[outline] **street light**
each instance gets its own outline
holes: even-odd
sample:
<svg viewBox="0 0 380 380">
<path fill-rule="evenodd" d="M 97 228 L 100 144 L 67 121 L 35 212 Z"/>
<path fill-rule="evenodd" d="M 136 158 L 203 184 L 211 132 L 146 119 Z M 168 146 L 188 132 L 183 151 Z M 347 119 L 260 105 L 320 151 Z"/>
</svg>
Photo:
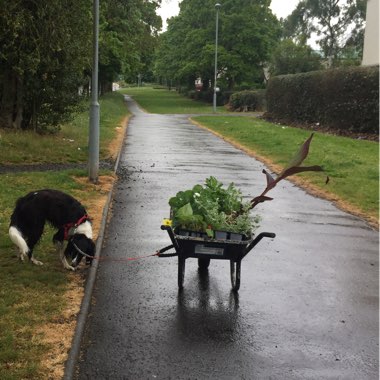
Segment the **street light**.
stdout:
<svg viewBox="0 0 380 380">
<path fill-rule="evenodd" d="M 215 43 L 215 58 L 214 77 L 214 85 L 213 104 L 213 112 L 216 113 L 216 109 L 217 87 L 217 59 L 218 39 L 218 27 L 219 11 L 221 4 L 216 2 L 215 6 L 216 10 L 216 24 Z"/>
<path fill-rule="evenodd" d="M 99 161 L 99 130 L 100 108 L 98 100 L 98 58 L 99 36 L 99 0 L 93 0 L 93 65 L 92 70 L 91 93 L 90 118 L 89 127 L 89 161 L 88 165 L 89 175 L 89 180 L 95 183 L 98 181 Z"/>
</svg>

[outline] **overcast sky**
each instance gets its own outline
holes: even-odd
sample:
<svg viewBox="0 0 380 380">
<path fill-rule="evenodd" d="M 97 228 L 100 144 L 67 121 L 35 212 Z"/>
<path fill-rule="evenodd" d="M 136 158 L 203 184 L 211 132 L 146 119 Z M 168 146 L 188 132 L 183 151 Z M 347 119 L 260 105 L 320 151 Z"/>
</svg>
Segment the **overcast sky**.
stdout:
<svg viewBox="0 0 380 380">
<path fill-rule="evenodd" d="M 273 13 L 279 18 L 288 16 L 295 8 L 299 1 L 300 0 L 272 0 L 270 8 L 271 8 Z M 158 10 L 158 14 L 162 17 L 163 21 L 163 28 L 165 31 L 166 27 L 165 20 L 169 18 L 178 14 L 179 10 L 178 4 L 181 0 L 162 0 L 161 8 Z M 222 0 L 219 1 L 222 3 L 224 2 Z"/>
</svg>

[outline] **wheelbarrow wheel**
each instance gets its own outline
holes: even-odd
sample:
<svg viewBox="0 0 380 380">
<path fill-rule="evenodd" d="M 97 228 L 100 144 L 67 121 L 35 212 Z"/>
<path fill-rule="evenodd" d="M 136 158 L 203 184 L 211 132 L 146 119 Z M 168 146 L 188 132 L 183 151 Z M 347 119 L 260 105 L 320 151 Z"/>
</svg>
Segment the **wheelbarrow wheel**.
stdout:
<svg viewBox="0 0 380 380">
<path fill-rule="evenodd" d="M 210 264 L 210 259 L 200 258 L 198 258 L 198 266 L 200 270 L 207 270 Z"/>
<path fill-rule="evenodd" d="M 239 261 L 235 262 L 231 260 L 230 263 L 230 273 L 232 288 L 233 291 L 238 291 L 240 287 L 240 283 L 241 265 L 241 261 Z"/>
<path fill-rule="evenodd" d="M 185 261 L 187 260 L 179 255 L 178 258 L 178 285 L 179 289 L 183 289 L 184 280 L 185 274 Z"/>
</svg>

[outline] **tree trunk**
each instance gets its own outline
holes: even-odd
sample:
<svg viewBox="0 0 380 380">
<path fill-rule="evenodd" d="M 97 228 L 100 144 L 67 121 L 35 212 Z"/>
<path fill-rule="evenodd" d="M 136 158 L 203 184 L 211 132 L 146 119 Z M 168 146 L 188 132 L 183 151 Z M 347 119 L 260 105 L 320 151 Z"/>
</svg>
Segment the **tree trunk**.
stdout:
<svg viewBox="0 0 380 380">
<path fill-rule="evenodd" d="M 7 69 L 3 76 L 3 92 L 1 97 L 0 112 L 0 126 L 4 128 L 13 128 L 13 118 L 15 102 L 16 94 L 16 82 L 15 73 L 11 69 Z"/>
<path fill-rule="evenodd" d="M 22 127 L 23 115 L 23 79 L 18 76 L 17 75 L 16 84 L 16 93 L 15 110 L 14 115 L 15 115 L 13 123 L 13 128 L 16 129 L 21 129 Z"/>
<path fill-rule="evenodd" d="M 15 72 L 8 68 L 3 75 L 3 89 L 1 98 L 0 109 L 0 127 L 6 128 L 21 129 L 22 125 L 23 115 L 23 80 Z"/>
<path fill-rule="evenodd" d="M 231 91 L 233 90 L 235 83 L 235 78 L 232 76 L 231 76 L 228 81 L 228 90 Z"/>
</svg>

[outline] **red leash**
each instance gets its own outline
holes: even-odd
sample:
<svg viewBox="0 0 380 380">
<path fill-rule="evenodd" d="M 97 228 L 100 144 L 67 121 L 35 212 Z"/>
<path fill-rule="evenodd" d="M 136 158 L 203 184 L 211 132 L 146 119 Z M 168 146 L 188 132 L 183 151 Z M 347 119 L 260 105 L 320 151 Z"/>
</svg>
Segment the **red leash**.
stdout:
<svg viewBox="0 0 380 380">
<path fill-rule="evenodd" d="M 158 250 L 153 254 L 146 255 L 137 257 L 127 258 L 122 258 L 118 259 L 110 257 L 91 256 L 82 251 L 73 243 L 74 246 L 79 253 L 88 258 L 94 260 L 103 261 L 124 262 L 138 260 L 144 258 L 156 256 L 161 257 L 168 257 L 175 256 L 178 254 L 176 253 L 163 255 L 163 253 L 172 248 L 173 248 L 173 245 L 170 245 L 159 250 Z"/>
<path fill-rule="evenodd" d="M 127 257 L 127 261 L 131 261 L 138 260 L 142 258 L 145 258 L 155 256 L 159 256 L 160 254 L 160 253 L 158 250 L 156 253 L 148 255 L 138 257 L 128 258 Z"/>
</svg>

